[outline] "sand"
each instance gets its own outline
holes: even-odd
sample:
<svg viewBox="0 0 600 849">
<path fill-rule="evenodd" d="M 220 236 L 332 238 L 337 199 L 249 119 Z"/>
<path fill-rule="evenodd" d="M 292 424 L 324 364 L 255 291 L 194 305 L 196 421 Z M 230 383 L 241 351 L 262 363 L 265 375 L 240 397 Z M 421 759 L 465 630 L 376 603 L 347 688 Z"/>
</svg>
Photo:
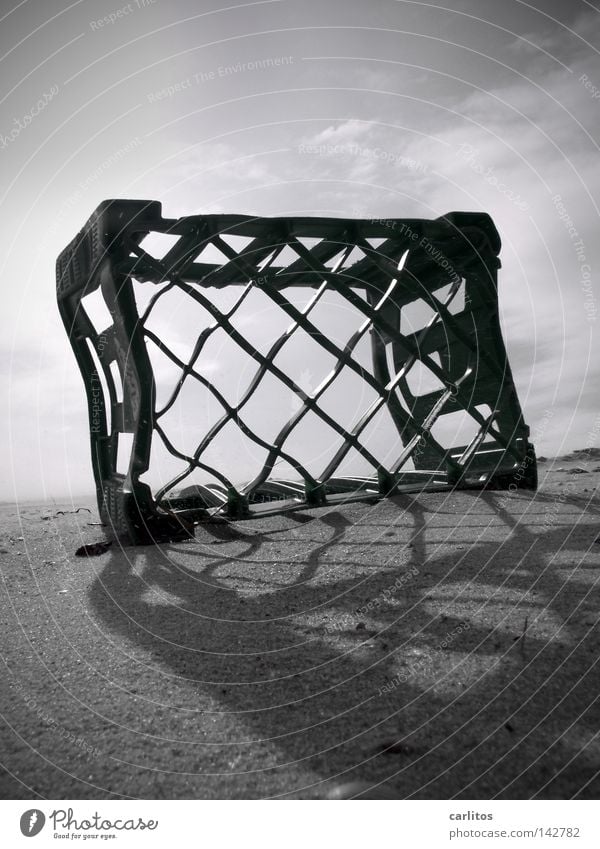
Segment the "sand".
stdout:
<svg viewBox="0 0 600 849">
<path fill-rule="evenodd" d="M 600 792 L 600 669 L 598 665 L 600 593 L 600 461 L 582 455 L 540 464 L 540 492 L 462 492 L 397 496 L 375 504 L 354 504 L 243 523 L 199 526 L 195 540 L 156 547 L 112 547 L 100 557 L 75 558 L 78 546 L 105 540 L 93 501 L 1 506 L 2 620 L 2 794 L 4 798 L 222 798 L 233 799 L 342 797 L 364 787 L 384 798 L 597 798 Z M 83 505 L 93 511 L 54 515 Z"/>
</svg>

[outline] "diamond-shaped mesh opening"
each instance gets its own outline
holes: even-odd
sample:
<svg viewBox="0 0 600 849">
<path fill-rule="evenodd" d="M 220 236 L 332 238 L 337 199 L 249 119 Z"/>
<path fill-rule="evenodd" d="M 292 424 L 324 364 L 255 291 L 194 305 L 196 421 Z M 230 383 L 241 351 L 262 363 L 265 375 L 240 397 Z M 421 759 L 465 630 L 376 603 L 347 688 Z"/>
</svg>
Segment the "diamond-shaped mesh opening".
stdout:
<svg viewBox="0 0 600 849">
<path fill-rule="evenodd" d="M 258 386 L 241 409 L 240 414 L 247 423 L 267 441 L 272 442 L 287 423 L 303 406 L 302 400 L 296 393 L 289 389 L 278 379 L 267 372 L 261 380 Z M 311 376 L 309 371 L 300 373 L 296 380 L 297 384 L 307 392 L 311 392 Z"/>
<path fill-rule="evenodd" d="M 237 424 L 230 420 L 220 430 L 203 452 L 200 458 L 204 464 L 216 467 L 232 481 L 239 484 L 251 479 L 262 466 L 266 459 L 267 449 L 258 444 L 244 434 Z"/>
<path fill-rule="evenodd" d="M 319 398 L 318 403 L 319 407 L 333 417 L 347 429 L 351 430 L 368 410 L 381 396 L 374 388 L 365 383 L 361 376 L 345 365 L 328 386 Z"/>
<path fill-rule="evenodd" d="M 327 462 L 344 443 L 344 438 L 318 415 L 309 411 L 303 418 L 301 425 L 295 428 L 285 442 L 285 450 L 301 462 L 311 474 L 318 477 L 327 464 Z"/>
<path fill-rule="evenodd" d="M 278 306 L 271 299 L 260 287 L 254 287 L 245 300 L 243 310 L 238 310 L 231 320 L 232 325 L 262 354 L 267 354 L 274 341 L 288 329 L 291 323 L 290 317 Z"/>
<path fill-rule="evenodd" d="M 372 488 L 377 489 L 375 484 L 377 467 L 372 464 L 354 448 L 350 448 L 340 463 L 336 470 L 334 479 L 338 479 L 347 477 L 352 478 L 369 478 L 372 482 Z M 360 483 L 356 482 L 353 486 L 348 488 L 348 492 L 352 493 L 352 489 L 360 487 Z"/>
<path fill-rule="evenodd" d="M 247 354 L 229 335 L 224 329 L 218 327 L 206 340 L 202 352 L 195 365 L 195 370 L 198 374 L 211 380 L 219 390 L 229 404 L 236 405 L 241 398 L 252 376 L 260 365 L 253 359 L 249 358 Z"/>
<path fill-rule="evenodd" d="M 168 347 L 182 362 L 187 363 L 192 355 L 200 332 L 214 324 L 214 320 L 208 311 L 197 302 L 179 289 L 175 287 L 164 292 L 144 323 L 145 330 L 151 332 L 161 340 L 168 340 Z"/>
<path fill-rule="evenodd" d="M 172 403 L 164 413 L 158 416 L 157 420 L 181 453 L 192 455 L 198 446 L 198 435 L 206 433 L 226 414 L 226 410 L 212 392 L 190 374 L 184 380 Z"/>
<path fill-rule="evenodd" d="M 301 374 L 311 373 L 310 388 L 317 386 L 331 370 L 336 362 L 336 357 L 324 349 L 315 339 L 306 332 L 299 328 L 286 342 L 273 359 L 273 364 L 293 380 L 295 376 L 299 378 Z"/>
<path fill-rule="evenodd" d="M 387 407 L 382 405 L 365 427 L 360 436 L 361 443 L 374 455 L 384 469 L 389 470 L 399 455 L 403 446 L 395 423 Z"/>
<path fill-rule="evenodd" d="M 343 293 L 327 290 L 312 310 L 310 314 L 311 323 L 321 332 L 325 334 L 337 345 L 343 347 L 349 340 L 353 333 L 361 327 L 365 321 L 365 316 L 355 306 L 350 303 Z M 362 293 L 362 300 L 366 303 L 366 298 Z M 361 295 L 357 290 L 356 294 Z"/>
</svg>

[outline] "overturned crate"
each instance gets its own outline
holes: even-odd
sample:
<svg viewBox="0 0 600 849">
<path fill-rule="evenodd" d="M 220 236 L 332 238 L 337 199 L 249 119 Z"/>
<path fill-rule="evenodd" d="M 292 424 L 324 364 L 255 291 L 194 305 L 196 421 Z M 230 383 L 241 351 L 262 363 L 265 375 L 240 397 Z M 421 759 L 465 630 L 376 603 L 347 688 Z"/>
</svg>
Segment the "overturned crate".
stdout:
<svg viewBox="0 0 600 849">
<path fill-rule="evenodd" d="M 500 239 L 488 214 L 454 212 L 434 220 L 403 219 L 365 220 L 301 217 L 267 218 L 236 215 L 200 215 L 167 220 L 156 201 L 112 200 L 102 203 L 57 260 L 57 302 L 85 383 L 88 402 L 92 461 L 101 515 L 114 534 L 140 544 L 188 535 L 195 523 L 216 514 L 238 520 L 303 507 L 426 489 L 536 487 L 536 462 L 507 360 L 498 318 L 497 274 Z"/>
</svg>

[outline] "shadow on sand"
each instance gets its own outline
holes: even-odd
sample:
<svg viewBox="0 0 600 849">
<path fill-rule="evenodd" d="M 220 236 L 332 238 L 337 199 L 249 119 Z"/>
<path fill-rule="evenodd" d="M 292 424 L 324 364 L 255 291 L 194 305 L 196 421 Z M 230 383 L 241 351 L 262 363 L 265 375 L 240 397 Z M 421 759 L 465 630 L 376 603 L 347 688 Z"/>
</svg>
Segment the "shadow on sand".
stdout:
<svg viewBox="0 0 600 849">
<path fill-rule="evenodd" d="M 166 680 L 178 680 L 197 695 L 198 740 L 205 740 L 211 719 L 219 719 L 212 741 L 223 746 L 223 770 L 231 766 L 231 797 L 286 796 L 323 799 L 333 782 L 360 780 L 403 798 L 598 798 L 600 749 L 596 740 L 600 722 L 597 623 L 600 591 L 587 577 L 584 555 L 597 532 L 590 523 L 572 524 L 593 511 L 578 496 L 565 496 L 562 513 L 535 533 L 530 530 L 551 514 L 556 497 L 539 493 L 528 501 L 526 522 L 503 507 L 507 493 L 460 493 L 464 509 L 457 536 L 455 513 L 444 522 L 444 503 L 428 506 L 427 497 L 396 496 L 371 509 L 362 526 L 347 509 L 290 515 L 273 530 L 247 523 L 202 526 L 196 542 L 116 551 L 93 585 L 90 601 L 107 628 L 154 659 L 158 691 Z M 204 769 L 197 752 L 189 767 L 197 776 L 198 797 L 211 797 L 214 771 Z M 157 741 L 153 753 L 155 768 L 170 770 L 170 753 Z M 175 723 L 182 708 L 175 697 L 170 707 Z M 120 791 L 135 796 L 135 786 Z"/>
</svg>

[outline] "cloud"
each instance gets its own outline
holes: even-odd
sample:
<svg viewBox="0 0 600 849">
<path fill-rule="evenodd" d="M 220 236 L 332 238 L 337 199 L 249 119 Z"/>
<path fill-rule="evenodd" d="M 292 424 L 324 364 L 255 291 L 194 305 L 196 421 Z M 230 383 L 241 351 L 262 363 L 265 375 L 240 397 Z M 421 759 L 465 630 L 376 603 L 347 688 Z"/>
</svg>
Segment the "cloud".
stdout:
<svg viewBox="0 0 600 849">
<path fill-rule="evenodd" d="M 589 428 L 599 380 L 598 329 L 600 310 L 598 211 L 600 176 L 597 166 L 600 113 L 598 54 L 600 16 L 590 11 L 576 17 L 569 11 L 570 31 L 529 8 L 509 23 L 499 4 L 484 4 L 485 15 L 525 35 L 530 44 L 472 18 L 484 14 L 480 4 L 466 3 L 471 18 L 395 5 L 378 8 L 380 32 L 369 28 L 318 28 L 304 35 L 293 64 L 276 74 L 238 74 L 213 86 L 197 86 L 165 105 L 147 104 L 147 90 L 165 85 L 163 65 L 131 95 L 126 85 L 95 104 L 91 131 L 83 119 L 69 135 L 52 137 L 54 114 L 49 108 L 34 127 L 44 141 L 43 162 L 33 158 L 6 207 L 5 306 L 12 313 L 4 338 L 19 340 L 2 353 L 10 385 L 10 424 L 15 464 L 26 479 L 32 443 L 48 459 L 57 487 L 68 481 L 90 481 L 83 387 L 53 303 L 53 261 L 60 247 L 73 236 L 102 196 L 161 198 L 166 216 L 213 212 L 238 212 L 263 215 L 330 215 L 360 217 L 436 217 L 452 210 L 486 210 L 493 216 L 503 241 L 499 289 L 501 316 L 514 373 L 528 420 L 533 426 L 550 404 L 557 411 L 544 437 L 544 453 L 551 453 L 564 439 L 567 448 L 579 448 Z M 110 166 L 83 192 L 80 185 L 138 132 L 144 143 Z M 173 81 L 194 73 L 198 59 L 192 51 L 173 60 Z M 290 46 L 283 31 L 270 43 L 266 33 L 261 55 L 282 55 Z M 215 47 L 210 59 L 214 66 L 237 63 L 224 49 Z M 56 438 L 63 431 L 70 435 L 62 458 L 57 459 Z M 27 159 L 34 126 L 15 153 Z M 131 69 L 114 66 L 114 74 L 122 73 L 134 86 Z M 418 30 L 426 37 L 394 34 L 394 29 Z M 127 61 L 143 68 L 141 57 L 130 50 Z M 557 16 L 566 5 L 549 4 L 546 11 Z M 31 471 L 30 493 L 39 485 L 39 473 Z M 77 95 L 87 102 L 91 92 L 83 84 Z M 352 4 L 352 21 L 360 16 L 359 4 Z M 65 153 L 81 147 L 65 166 Z M 70 100 L 56 98 L 57 111 Z M 336 59 L 308 58 L 329 53 Z M 17 102 L 13 114 L 24 114 Z"/>
</svg>

